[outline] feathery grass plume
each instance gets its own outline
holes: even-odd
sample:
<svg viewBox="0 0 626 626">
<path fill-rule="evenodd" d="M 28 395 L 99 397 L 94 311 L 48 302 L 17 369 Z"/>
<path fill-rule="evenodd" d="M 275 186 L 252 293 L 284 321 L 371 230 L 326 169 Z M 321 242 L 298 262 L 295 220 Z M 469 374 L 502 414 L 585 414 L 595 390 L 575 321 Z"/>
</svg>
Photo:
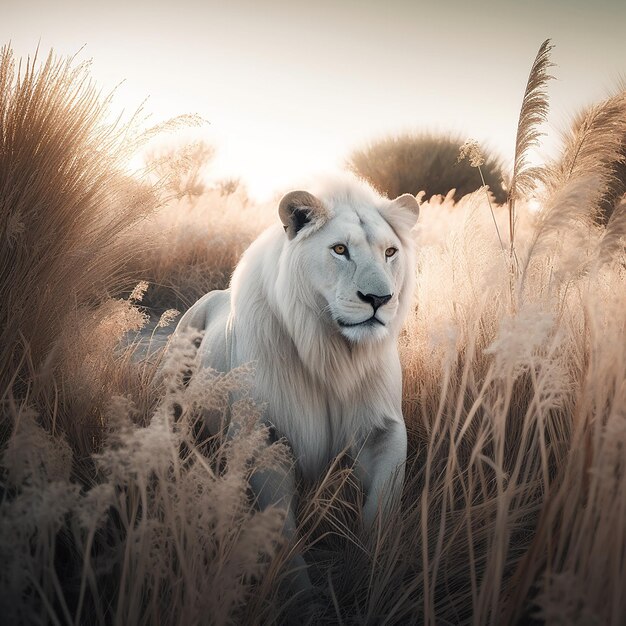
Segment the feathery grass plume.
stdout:
<svg viewBox="0 0 626 626">
<path fill-rule="evenodd" d="M 471 166 L 466 163 L 458 161 L 458 147 L 462 142 L 457 137 L 424 133 L 383 138 L 351 153 L 347 163 L 348 169 L 366 180 L 380 192 L 393 199 L 406 192 L 415 195 L 424 190 L 426 199 L 439 194 L 445 197 L 450 191 L 455 200 L 478 189 L 480 184 Z M 507 197 L 502 184 L 503 178 L 502 168 L 499 159 L 492 156 L 483 157 L 482 170 L 484 177 L 484 183 L 488 185 L 497 203 L 503 203 Z"/>
<path fill-rule="evenodd" d="M 201 139 L 181 146 L 172 144 L 155 147 L 147 151 L 144 157 L 147 169 L 158 176 L 160 183 L 174 198 L 179 199 L 185 196 L 191 199 L 202 195 L 206 189 L 206 183 L 201 179 L 209 163 L 213 160 L 215 153 L 215 148 Z"/>
<path fill-rule="evenodd" d="M 522 288 L 526 287 L 526 279 L 530 265 L 535 261 L 541 265 L 549 267 L 551 276 L 554 280 L 554 284 L 550 283 L 546 286 L 553 289 L 560 285 L 562 280 L 583 269 L 589 259 L 589 207 L 596 195 L 598 184 L 598 175 L 590 174 L 572 179 L 551 196 L 548 203 L 539 214 L 533 234 L 525 249 L 523 266 L 521 270 L 520 281 Z"/>
<path fill-rule="evenodd" d="M 549 268 L 549 279 L 545 286 L 551 293 L 558 293 L 561 286 L 571 284 L 575 277 L 590 273 L 594 275 L 600 270 L 602 265 L 621 261 L 626 249 L 626 202 L 622 201 L 614 210 L 605 228 L 601 229 L 590 220 L 590 208 L 596 206 L 601 179 L 598 174 L 592 173 L 569 179 L 561 188 L 550 195 L 546 205 L 538 215 L 533 235 L 525 248 L 525 256 L 520 281 L 522 288 L 526 288 L 525 280 L 532 267 Z"/>
<path fill-rule="evenodd" d="M 486 185 L 482 167 L 484 166 L 485 160 L 477 140 L 468 139 L 461 145 L 457 159 L 457 163 L 467 158 L 471 166 L 477 168 L 484 188 L 486 193 L 487 199 L 501 249 L 504 253 L 504 247 L 498 226 L 489 194 L 488 186 Z"/>
<path fill-rule="evenodd" d="M 173 309 L 167 309 L 160 317 L 157 323 L 156 328 L 164 328 L 170 326 L 175 319 L 180 315 L 180 311 Z"/>
<path fill-rule="evenodd" d="M 69 310 L 74 304 L 95 304 L 122 286 L 127 264 L 139 251 L 129 247 L 124 235 L 156 206 L 157 200 L 151 188 L 121 173 L 137 134 L 132 125 L 103 123 L 110 99 L 101 99 L 89 76 L 89 64 L 76 64 L 73 58 L 57 59 L 51 51 L 44 63 L 35 57 L 26 61 L 17 72 L 12 50 L 7 45 L 0 51 L 0 242 L 0 395 L 4 395 L 10 386 L 18 394 L 28 386 L 26 364 L 29 360 L 36 373 L 50 353 Z"/>
<path fill-rule="evenodd" d="M 65 620 L 71 621 L 71 613 L 65 601 L 65 591 L 55 566 L 58 534 L 63 532 L 67 519 L 79 497 L 79 487 L 68 482 L 73 461 L 70 447 L 63 439 L 52 436 L 36 424 L 36 415 L 32 408 L 24 403 L 2 408 L 11 412 L 15 427 L 0 456 L 0 558 L 3 564 L 0 573 L 0 608 L 4 619 L 9 623 L 47 622 L 44 598 L 57 598 L 55 604 Z"/>
<path fill-rule="evenodd" d="M 2 453 L 2 464 L 5 470 L 5 476 L 6 484 L 14 488 L 26 485 L 33 487 L 39 487 L 49 480 L 62 482 L 68 480 L 70 476 L 72 459 L 72 453 L 67 443 L 64 439 L 52 436 L 36 424 L 36 415 L 33 409 L 24 404 L 19 407 L 14 429 L 11 437 Z"/>
<path fill-rule="evenodd" d="M 129 132 L 126 138 L 127 142 L 127 150 L 129 154 L 135 154 L 146 147 L 153 139 L 167 133 L 173 133 L 182 129 L 197 127 L 203 126 L 209 122 L 197 114 L 184 114 L 178 115 L 153 125 L 147 128 L 138 134 L 134 125 L 138 122 L 147 121 L 144 115 L 143 103 L 133 115 L 130 122 L 125 125 Z"/>
<path fill-rule="evenodd" d="M 553 486 L 545 504 L 531 545 L 519 563 L 513 579 L 513 592 L 504 615 L 508 623 L 517 622 L 521 614 L 522 600 L 534 586 L 538 591 L 534 609 L 542 619 L 550 619 L 558 613 L 576 624 L 585 615 L 590 623 L 621 625 L 626 608 L 624 595 L 620 591 L 626 578 L 626 533 L 624 524 L 626 507 L 626 478 L 623 449 L 626 444 L 625 412 L 626 400 L 626 357 L 622 346 L 626 343 L 624 312 L 625 300 L 623 287 L 626 271 L 617 264 L 581 279 L 584 296 L 584 324 L 578 323 L 569 330 L 584 337 L 573 348 L 571 365 L 576 374 L 576 399 L 572 415 L 572 433 L 565 458 L 558 464 Z"/>
<path fill-rule="evenodd" d="M 216 186 L 221 196 L 229 196 L 233 194 L 243 186 L 241 179 L 236 177 L 227 177 L 216 181 Z"/>
<path fill-rule="evenodd" d="M 128 297 L 128 301 L 133 303 L 137 303 L 141 302 L 149 286 L 148 281 L 140 281 L 133 289 Z"/>
<path fill-rule="evenodd" d="M 546 177 L 543 168 L 527 166 L 528 153 L 531 148 L 539 145 L 539 140 L 543 133 L 538 128 L 546 119 L 549 107 L 546 89 L 547 82 L 553 77 L 548 74 L 549 68 L 553 65 L 550 61 L 550 53 L 553 47 L 548 39 L 541 45 L 530 72 L 523 99 L 518 122 L 513 171 L 507 199 L 509 211 L 509 229 L 511 252 L 513 257 L 515 240 L 516 203 L 523 197 L 528 197 L 538 183 Z"/>
<path fill-rule="evenodd" d="M 601 264 L 609 263 L 618 259 L 623 256 L 626 250 L 626 198 L 624 198 L 613 210 L 606 226 L 606 228 L 598 245 L 598 262 Z"/>
<path fill-rule="evenodd" d="M 54 356 L 56 363 L 54 372 L 36 379 L 32 385 L 32 400 L 38 408 L 40 424 L 55 434 L 64 433 L 77 458 L 75 473 L 88 476 L 92 466 L 89 455 L 101 447 L 106 427 L 108 405 L 112 396 L 129 394 L 140 408 L 140 422 L 154 407 L 158 398 L 158 389 L 151 384 L 158 359 L 153 363 L 144 363 L 136 366 L 133 362 L 135 346 L 123 347 L 121 341 L 127 333 L 139 331 L 146 324 L 146 315 L 127 301 L 111 299 L 94 308 L 88 305 L 69 309 L 56 341 Z"/>
<path fill-rule="evenodd" d="M 615 207 L 626 191 L 626 89 L 621 88 L 617 93 L 600 103 L 591 106 L 577 115 L 570 128 L 563 136 L 563 150 L 559 159 L 549 167 L 547 181 L 548 192 L 554 192 L 578 177 L 594 174 L 598 177 L 597 191 L 588 206 L 589 220 L 606 225 Z"/>
</svg>

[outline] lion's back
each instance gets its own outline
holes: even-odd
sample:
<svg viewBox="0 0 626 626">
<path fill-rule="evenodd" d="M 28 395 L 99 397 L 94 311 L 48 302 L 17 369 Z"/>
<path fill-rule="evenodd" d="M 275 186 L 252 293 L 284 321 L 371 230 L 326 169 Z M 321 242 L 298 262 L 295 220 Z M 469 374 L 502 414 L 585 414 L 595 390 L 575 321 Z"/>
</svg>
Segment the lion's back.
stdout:
<svg viewBox="0 0 626 626">
<path fill-rule="evenodd" d="M 230 332 L 228 327 L 231 308 L 231 289 L 211 291 L 198 300 L 185 314 L 181 319 L 176 330 L 177 334 L 192 329 L 203 332 L 203 337 L 199 349 L 203 367 L 208 367 L 223 372 L 229 372 L 232 366 L 230 360 Z"/>
</svg>

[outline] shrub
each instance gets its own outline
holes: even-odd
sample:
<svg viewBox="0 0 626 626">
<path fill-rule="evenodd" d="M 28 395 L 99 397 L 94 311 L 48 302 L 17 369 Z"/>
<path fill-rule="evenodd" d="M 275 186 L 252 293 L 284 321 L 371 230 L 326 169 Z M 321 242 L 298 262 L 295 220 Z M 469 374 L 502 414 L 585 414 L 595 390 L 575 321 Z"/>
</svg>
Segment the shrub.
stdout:
<svg viewBox="0 0 626 626">
<path fill-rule="evenodd" d="M 449 136 L 442 136 L 429 134 L 395 136 L 372 142 L 369 146 L 353 152 L 349 158 L 347 165 L 349 169 L 369 182 L 380 192 L 392 198 L 407 192 L 415 195 L 424 190 L 426 199 L 438 194 L 446 196 L 453 188 L 455 200 L 481 187 L 482 183 L 479 174 L 465 161 L 458 162 L 459 148 L 464 140 Z M 504 203 L 507 197 L 502 182 L 504 177 L 498 159 L 489 156 L 482 167 L 485 180 L 499 205 Z"/>
</svg>

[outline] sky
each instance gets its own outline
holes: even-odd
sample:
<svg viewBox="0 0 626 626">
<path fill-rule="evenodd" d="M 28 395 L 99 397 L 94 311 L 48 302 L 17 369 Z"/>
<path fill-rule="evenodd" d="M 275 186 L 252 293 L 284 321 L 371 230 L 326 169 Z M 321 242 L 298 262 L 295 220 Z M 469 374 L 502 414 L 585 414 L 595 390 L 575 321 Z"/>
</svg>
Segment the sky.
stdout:
<svg viewBox="0 0 626 626">
<path fill-rule="evenodd" d="M 519 109 L 530 67 L 541 42 L 549 37 L 553 43 L 554 80 L 549 87 L 551 110 L 544 147 L 547 156 L 557 151 L 559 132 L 581 108 L 608 95 L 626 75 L 626 2 L 614 0 L 445 1 L 358 0 L 301 2 L 294 0 L 172 1 L 0 0 L 0 43 L 11 43 L 16 55 L 24 57 L 37 49 L 93 60 L 91 74 L 104 93 L 117 86 L 113 103 L 113 113 L 132 113 L 143 102 L 153 124 L 180 114 L 197 113 L 209 123 L 192 134 L 204 137 L 218 149 L 212 172 L 214 176 L 240 177 L 258 199 L 289 187 L 292 182 L 341 167 L 350 152 L 371 140 L 398 133 L 428 131 L 474 138 L 509 164 L 512 160 Z"/>
</svg>

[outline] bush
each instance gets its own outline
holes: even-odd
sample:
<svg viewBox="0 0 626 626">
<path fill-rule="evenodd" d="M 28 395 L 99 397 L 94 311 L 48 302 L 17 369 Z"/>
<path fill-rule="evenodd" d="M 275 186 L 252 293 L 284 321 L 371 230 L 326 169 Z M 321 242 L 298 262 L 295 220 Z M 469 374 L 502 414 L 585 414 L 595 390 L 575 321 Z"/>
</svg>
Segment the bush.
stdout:
<svg viewBox="0 0 626 626">
<path fill-rule="evenodd" d="M 380 192 L 393 199 L 406 192 L 415 195 L 424 190 L 426 199 L 438 194 L 446 196 L 450 190 L 456 189 L 453 199 L 457 200 L 481 187 L 482 182 L 478 173 L 467 161 L 458 162 L 459 150 L 464 140 L 453 137 L 428 134 L 392 136 L 376 141 L 364 148 L 353 152 L 349 158 L 347 165 L 350 170 L 370 183 Z M 502 182 L 504 178 L 499 161 L 493 157 L 487 157 L 483 166 L 485 181 L 493 194 L 497 203 L 501 204 L 506 201 L 506 194 Z"/>
</svg>

